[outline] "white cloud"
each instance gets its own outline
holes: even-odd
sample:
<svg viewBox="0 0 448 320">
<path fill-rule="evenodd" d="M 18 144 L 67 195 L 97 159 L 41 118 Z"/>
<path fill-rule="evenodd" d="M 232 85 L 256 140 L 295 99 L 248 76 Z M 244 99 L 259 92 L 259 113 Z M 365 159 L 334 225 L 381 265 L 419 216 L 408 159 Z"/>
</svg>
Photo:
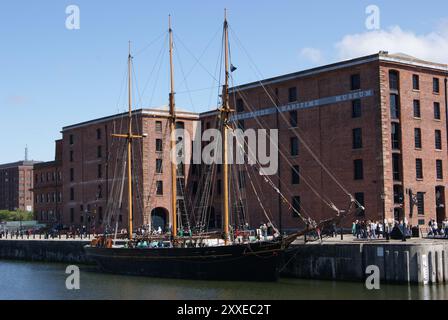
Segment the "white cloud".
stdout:
<svg viewBox="0 0 448 320">
<path fill-rule="evenodd" d="M 300 56 L 305 59 L 306 59 L 315 64 L 318 64 L 323 62 L 324 60 L 322 52 L 318 49 L 314 48 L 308 48 L 303 48 L 300 52 Z"/>
<path fill-rule="evenodd" d="M 335 45 L 339 59 L 348 59 L 376 53 L 382 50 L 392 53 L 404 53 L 420 59 L 443 63 L 448 63 L 448 32 L 446 28 L 448 27 L 448 21 L 442 21 L 436 30 L 426 34 L 418 35 L 411 31 L 402 30 L 399 26 L 394 26 L 386 30 L 371 31 L 357 34 L 347 35 Z"/>
</svg>

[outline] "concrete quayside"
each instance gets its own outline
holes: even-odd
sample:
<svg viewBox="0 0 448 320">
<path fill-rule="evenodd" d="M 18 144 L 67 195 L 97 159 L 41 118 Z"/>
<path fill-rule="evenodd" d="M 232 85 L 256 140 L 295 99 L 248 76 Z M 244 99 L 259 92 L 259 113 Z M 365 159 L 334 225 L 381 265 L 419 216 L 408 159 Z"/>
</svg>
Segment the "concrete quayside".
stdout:
<svg viewBox="0 0 448 320">
<path fill-rule="evenodd" d="M 305 244 L 298 239 L 285 254 L 281 275 L 285 277 L 291 277 L 305 279 L 342 281 L 363 281 L 371 274 L 366 271 L 369 266 L 374 266 L 378 268 L 381 282 L 396 283 L 425 284 L 440 284 L 448 282 L 448 240 L 412 239 L 405 242 L 380 240 L 368 241 L 354 241 L 347 237 L 345 241 L 334 238 L 324 239 L 322 243 L 318 242 L 309 242 Z M 0 259 L 67 263 L 74 264 L 92 264 L 85 254 L 83 247 L 89 243 L 88 239 L 4 239 L 0 239 Z"/>
</svg>

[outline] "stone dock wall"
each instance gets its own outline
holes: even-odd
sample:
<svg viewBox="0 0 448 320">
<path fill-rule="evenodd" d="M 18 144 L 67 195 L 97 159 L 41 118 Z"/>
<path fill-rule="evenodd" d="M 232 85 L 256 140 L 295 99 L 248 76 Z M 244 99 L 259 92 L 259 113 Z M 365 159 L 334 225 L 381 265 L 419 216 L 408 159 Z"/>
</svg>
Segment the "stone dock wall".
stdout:
<svg viewBox="0 0 448 320">
<path fill-rule="evenodd" d="M 69 240 L 0 240 L 0 259 L 8 259 L 32 261 L 54 262 L 80 264 L 90 264 L 93 263 L 86 258 L 83 247 L 90 242 L 88 241 L 76 240 L 73 241 Z"/>
<path fill-rule="evenodd" d="M 363 243 L 346 242 L 340 243 L 306 244 L 298 244 L 289 249 L 286 254 L 281 272 L 282 276 L 306 279 L 346 281 L 364 281 L 369 274 L 365 273 L 368 266 L 378 266 L 381 282 L 402 283 L 427 284 L 448 283 L 448 241 L 425 241 L 420 243 L 381 242 Z M 78 240 L 4 240 L 0 241 L 0 259 L 7 259 L 80 264 L 93 264 L 86 256 L 83 247 L 90 241 Z"/>
<path fill-rule="evenodd" d="M 282 271 L 283 276 L 307 279 L 326 280 L 363 281 L 371 274 L 366 272 L 368 266 L 378 266 L 381 281 L 393 283 L 435 284 L 448 282 L 448 241 L 429 242 L 425 241 L 421 243 L 401 243 L 397 242 L 367 243 L 335 243 L 296 245 L 289 249 L 285 257 L 285 265 Z"/>
</svg>

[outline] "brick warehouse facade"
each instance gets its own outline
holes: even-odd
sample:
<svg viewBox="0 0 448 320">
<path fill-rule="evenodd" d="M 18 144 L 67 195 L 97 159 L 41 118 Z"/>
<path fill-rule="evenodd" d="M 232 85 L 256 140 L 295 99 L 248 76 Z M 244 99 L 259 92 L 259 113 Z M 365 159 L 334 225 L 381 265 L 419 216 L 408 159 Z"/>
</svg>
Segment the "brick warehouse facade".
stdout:
<svg viewBox="0 0 448 320">
<path fill-rule="evenodd" d="M 0 165 L 0 210 L 16 211 L 16 210 L 32 212 L 33 210 L 33 195 L 32 191 L 33 185 L 33 165 L 37 162 L 33 161 L 20 161 L 18 162 Z"/>
<path fill-rule="evenodd" d="M 63 200 L 63 223 L 69 225 L 85 225 L 92 229 L 98 230 L 106 217 L 107 204 L 113 200 L 117 202 L 121 181 L 127 186 L 127 177 L 124 181 L 113 177 L 119 177 L 126 157 L 124 151 L 125 140 L 110 137 L 114 133 L 120 133 L 127 132 L 127 113 L 99 119 L 66 127 L 62 129 L 64 150 L 62 158 Z M 133 128 L 135 134 L 146 134 L 147 137 L 133 145 L 134 167 L 139 168 L 133 172 L 136 183 L 134 195 L 134 221 L 136 226 L 149 223 L 148 218 L 151 214 L 158 217 L 158 223 L 167 228 L 169 223 L 171 184 L 171 178 L 166 172 L 170 172 L 170 150 L 169 146 L 170 136 L 168 122 L 169 115 L 168 110 L 164 109 L 149 109 L 137 110 L 133 112 Z M 186 129 L 192 136 L 194 128 L 193 122 L 198 119 L 198 115 L 193 113 L 180 111 L 177 114 L 177 125 Z M 125 228 L 127 224 L 127 199 L 125 186 L 121 212 L 111 223 L 118 222 L 119 228 Z M 187 180 L 191 168 L 187 165 L 178 172 L 183 179 Z"/>
<path fill-rule="evenodd" d="M 240 111 L 236 119 L 246 128 L 259 127 L 279 129 L 280 151 L 289 156 L 287 160 L 280 158 L 278 186 L 303 213 L 323 218 L 335 213 L 319 199 L 302 179 L 296 177 L 289 166 L 294 164 L 304 177 L 320 194 L 325 196 L 340 209 L 345 209 L 349 201 L 348 197 L 319 165 L 296 139 L 297 131 L 318 157 L 357 200 L 366 206 L 365 218 L 382 220 L 383 207 L 387 218 L 401 220 L 405 216 L 411 225 L 424 224 L 431 218 L 436 218 L 440 222 L 446 217 L 445 206 L 446 166 L 447 162 L 446 79 L 448 72 L 448 66 L 418 60 L 408 56 L 380 53 L 378 54 L 262 81 L 263 85 L 253 83 L 234 88 L 235 109 Z M 263 197 L 278 199 L 271 202 L 269 210 L 279 225 L 286 229 L 298 224 L 289 206 L 285 205 L 271 188 L 266 186 L 262 190 Z M 249 192 L 249 206 L 255 206 L 257 201 Z M 274 107 L 274 102 L 280 106 L 281 114 Z M 263 221 L 263 217 L 260 213 L 256 220 Z M 254 111 L 260 114 L 255 120 Z"/>
<path fill-rule="evenodd" d="M 43 223 L 51 225 L 62 224 L 63 220 L 62 211 L 63 213 L 63 205 L 62 188 L 63 184 L 62 175 L 62 167 L 63 145 L 62 140 L 57 140 L 55 143 L 55 160 L 53 161 L 38 163 L 34 165 L 34 185 L 33 189 L 34 199 L 34 209 L 35 219 Z"/>
<path fill-rule="evenodd" d="M 340 209 L 346 209 L 350 199 L 310 154 L 296 136 L 297 132 L 319 159 L 351 194 L 366 207 L 364 218 L 381 220 L 384 211 L 388 219 L 402 219 L 404 215 L 412 225 L 427 223 L 430 218 L 441 220 L 446 217 L 445 200 L 447 153 L 446 88 L 447 66 L 418 60 L 408 56 L 381 53 L 261 81 L 233 88 L 231 101 L 236 112 L 235 119 L 242 128 L 278 128 L 280 153 L 287 157 L 279 156 L 279 173 L 271 179 L 292 203 L 304 214 L 317 219 L 333 216 L 334 212 L 324 202 L 332 202 Z M 62 222 L 66 224 L 99 226 L 104 218 L 109 195 L 114 187 L 112 179 L 123 143 L 111 138 L 112 132 L 126 132 L 126 121 L 122 121 L 124 115 L 116 115 L 63 128 L 62 180 L 63 206 Z M 163 220 L 165 226 L 169 224 L 170 202 L 169 134 L 166 130 L 167 110 L 145 109 L 135 111 L 134 128 L 149 135 L 135 150 L 141 162 L 140 169 L 134 173 L 141 183 L 134 200 L 138 203 L 135 213 L 135 226 L 145 223 L 151 213 Z M 258 177 L 256 182 L 263 199 L 270 199 L 264 203 L 265 209 L 282 230 L 299 228 L 303 226 L 290 208 L 273 189 Z M 217 113 L 212 111 L 200 114 L 180 111 L 177 118 L 192 135 L 200 119 L 203 129 L 215 126 Z M 249 221 L 253 227 L 265 220 L 258 198 L 244 180 L 239 187 L 249 208 Z M 201 188 L 197 170 L 187 166 L 181 170 L 184 174 L 186 195 L 196 195 Z M 221 204 L 219 191 L 222 180 L 218 171 L 215 183 L 217 191 L 212 206 L 213 220 L 210 227 L 221 227 Z M 119 227 L 126 227 L 127 219 L 122 216 Z M 294 173 L 291 164 L 300 172 L 301 177 Z M 126 198 L 121 211 L 126 212 Z M 278 104 L 280 112 L 274 106 Z"/>
</svg>

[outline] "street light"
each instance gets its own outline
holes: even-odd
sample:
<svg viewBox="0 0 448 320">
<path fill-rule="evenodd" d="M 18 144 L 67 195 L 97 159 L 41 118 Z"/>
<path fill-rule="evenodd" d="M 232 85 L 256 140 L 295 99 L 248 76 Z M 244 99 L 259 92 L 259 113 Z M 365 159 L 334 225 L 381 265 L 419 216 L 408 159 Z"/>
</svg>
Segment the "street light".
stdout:
<svg viewBox="0 0 448 320">
<path fill-rule="evenodd" d="M 383 231 L 386 237 L 387 242 L 388 241 L 390 240 L 389 235 L 389 233 L 387 229 L 388 225 L 386 219 L 386 209 L 385 202 L 386 196 L 383 192 L 381 195 L 383 210 Z"/>
</svg>

